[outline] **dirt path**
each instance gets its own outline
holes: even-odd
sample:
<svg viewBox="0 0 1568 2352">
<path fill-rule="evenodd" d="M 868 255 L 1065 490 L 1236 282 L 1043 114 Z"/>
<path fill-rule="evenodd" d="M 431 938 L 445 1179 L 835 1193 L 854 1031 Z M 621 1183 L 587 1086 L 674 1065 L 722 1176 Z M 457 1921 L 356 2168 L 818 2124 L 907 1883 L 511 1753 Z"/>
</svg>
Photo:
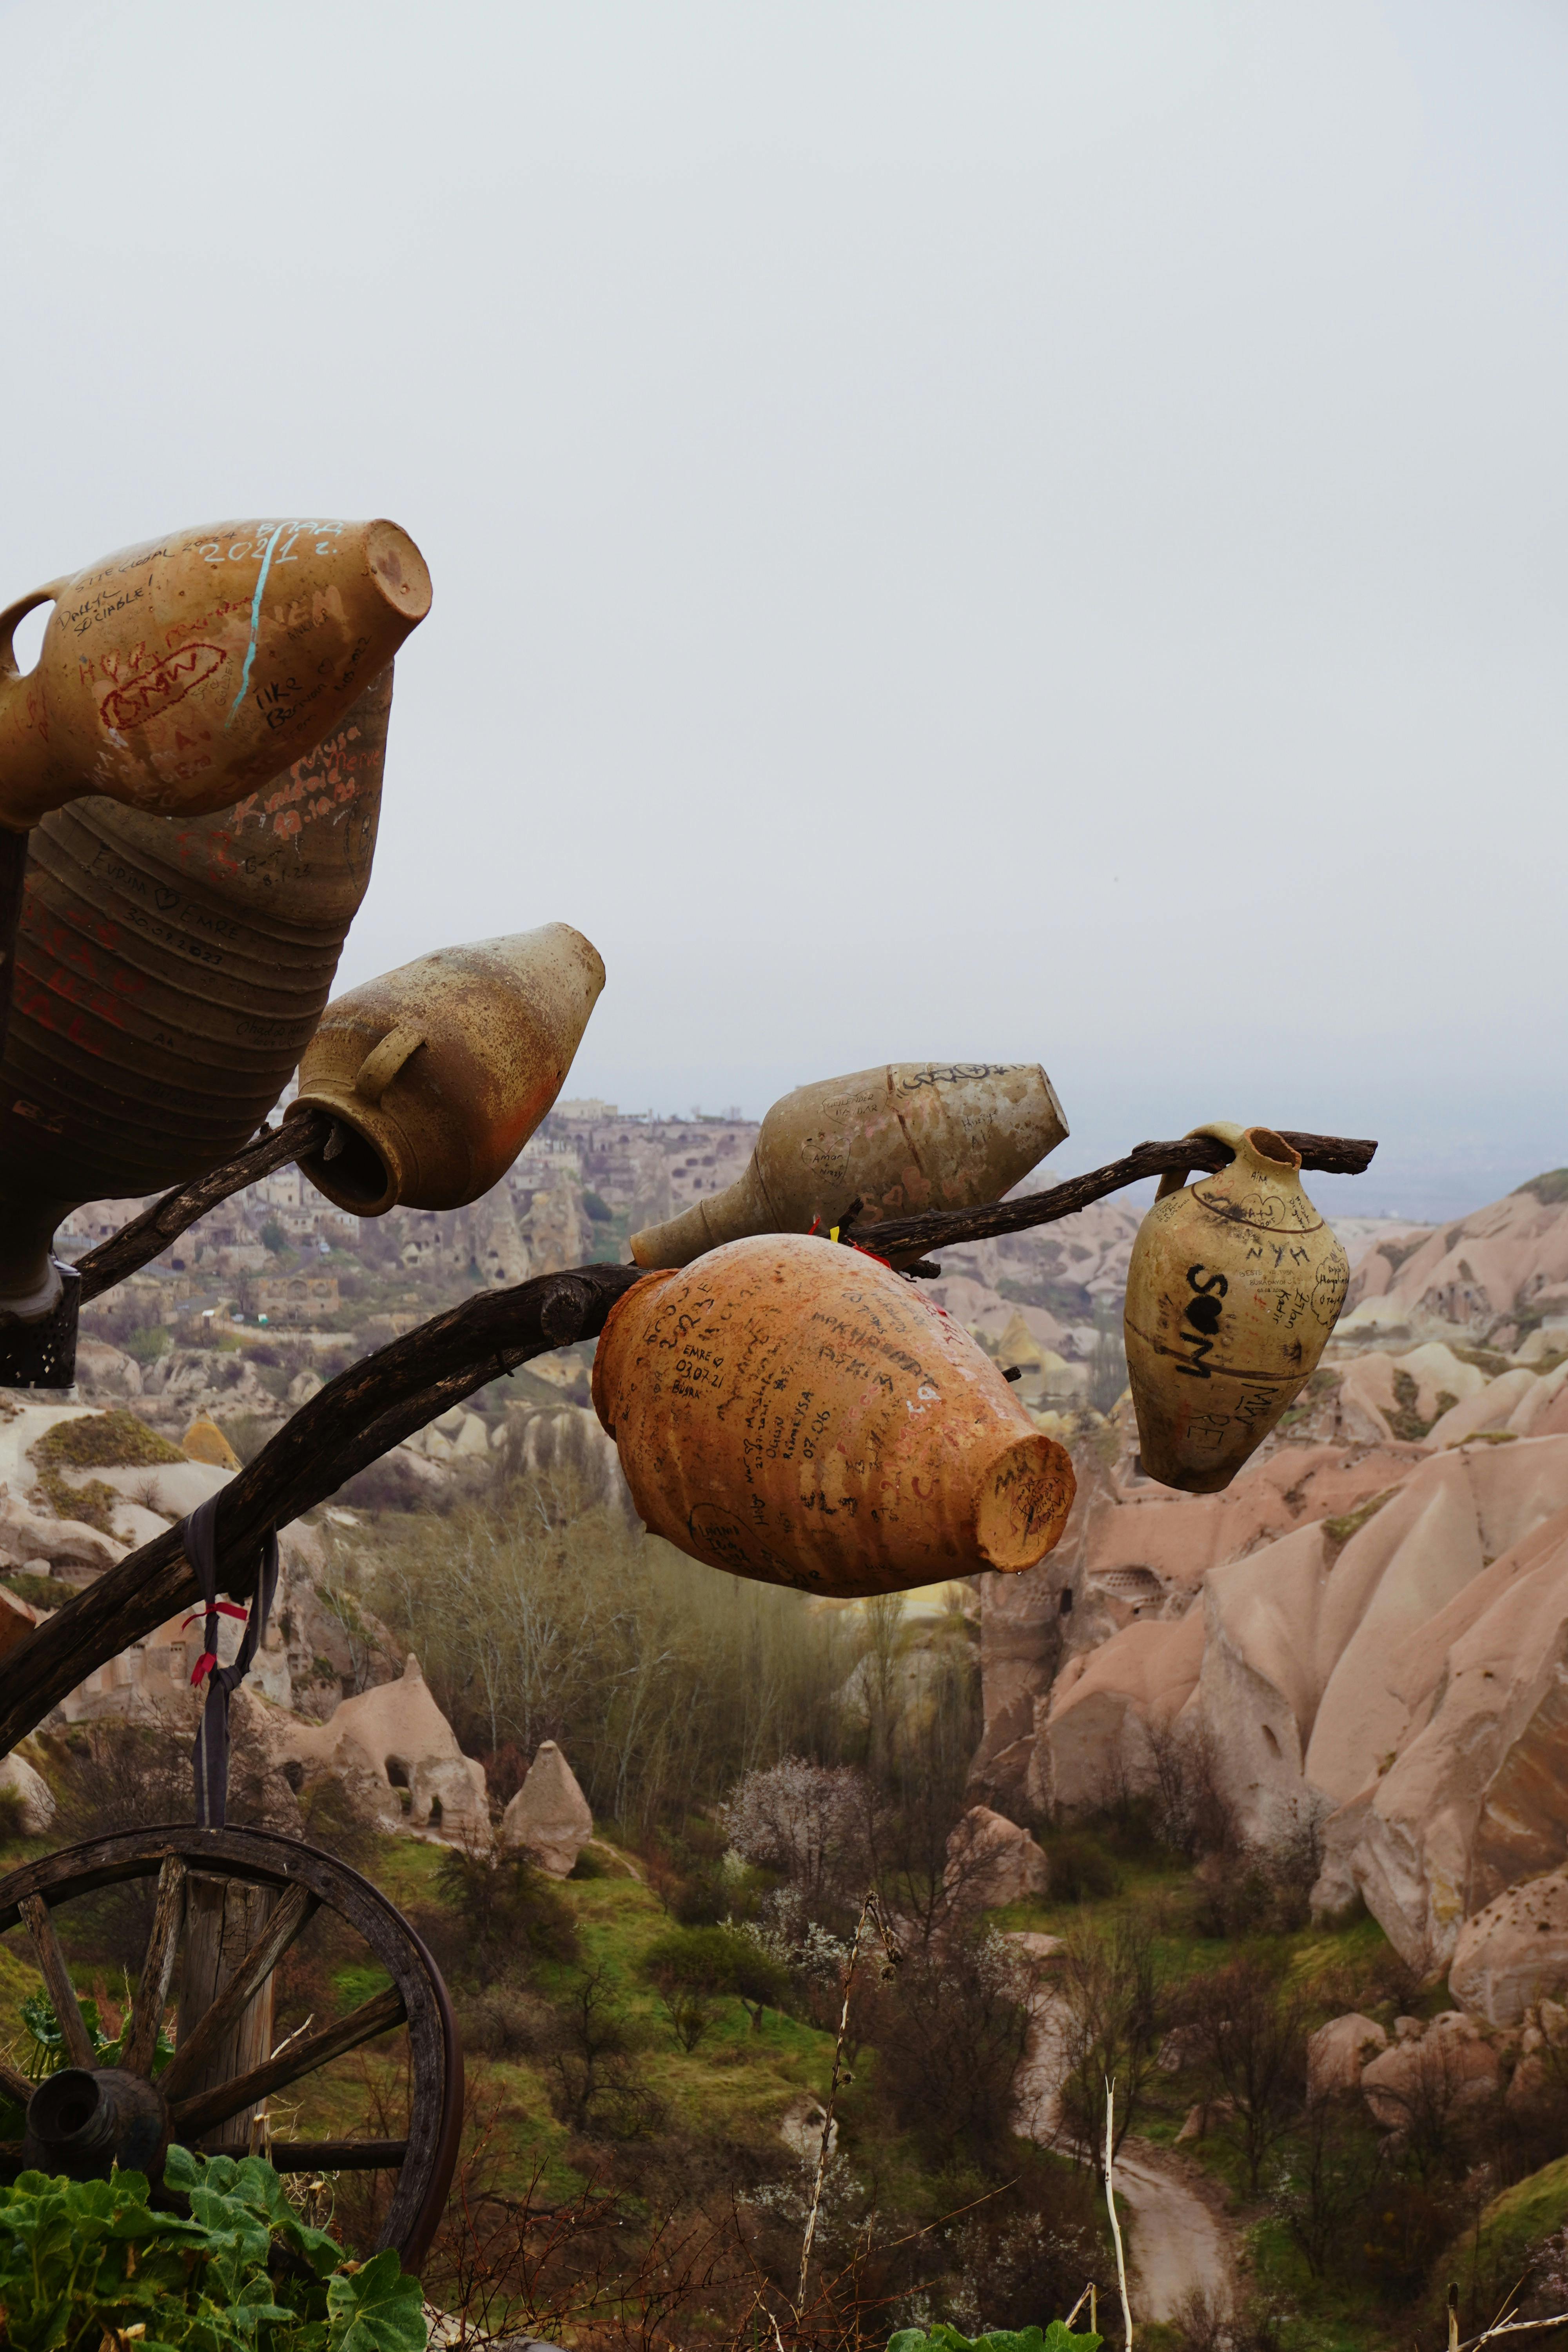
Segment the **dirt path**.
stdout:
<svg viewBox="0 0 1568 2352">
<path fill-rule="evenodd" d="M 1224 2309 L 1235 2307 L 1235 2268 L 1231 2234 L 1217 2211 L 1193 2183 L 1180 2159 L 1147 2142 L 1129 2137 L 1116 2160 L 1117 2190 L 1130 2210 L 1131 2290 L 1134 2319 L 1172 2320 L 1188 2297 L 1198 2292 Z"/>
<path fill-rule="evenodd" d="M 1134 2319 L 1170 2320 L 1191 2295 L 1199 2292 L 1222 2309 L 1235 2308 L 1235 2263 L 1232 2235 L 1220 2212 L 1220 2193 L 1178 2155 L 1130 2137 L 1116 2161 L 1116 2186 L 1128 2212 L 1130 2284 Z M 1026 2053 L 1015 2076 L 1016 2126 L 1021 2133 L 1092 2164 L 1096 2158 L 1068 2145 L 1061 2136 L 1061 2087 L 1068 2065 L 1069 2011 L 1062 1996 L 1044 1990 L 1035 1998 Z"/>
</svg>

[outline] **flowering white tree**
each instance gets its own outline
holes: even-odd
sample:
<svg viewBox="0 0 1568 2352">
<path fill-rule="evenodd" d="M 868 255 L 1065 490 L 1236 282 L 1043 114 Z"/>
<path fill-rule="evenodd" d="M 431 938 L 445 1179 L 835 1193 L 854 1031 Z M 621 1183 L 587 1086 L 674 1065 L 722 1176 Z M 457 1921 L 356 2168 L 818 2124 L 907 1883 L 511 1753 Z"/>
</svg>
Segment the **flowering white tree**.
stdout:
<svg viewBox="0 0 1568 2352">
<path fill-rule="evenodd" d="M 867 1778 L 852 1766 L 821 1766 L 798 1756 L 745 1774 L 721 1810 L 721 1819 L 733 1849 L 748 1860 L 783 1871 L 807 1894 L 814 1896 L 863 1880 L 869 1865 L 873 1799 Z"/>
</svg>

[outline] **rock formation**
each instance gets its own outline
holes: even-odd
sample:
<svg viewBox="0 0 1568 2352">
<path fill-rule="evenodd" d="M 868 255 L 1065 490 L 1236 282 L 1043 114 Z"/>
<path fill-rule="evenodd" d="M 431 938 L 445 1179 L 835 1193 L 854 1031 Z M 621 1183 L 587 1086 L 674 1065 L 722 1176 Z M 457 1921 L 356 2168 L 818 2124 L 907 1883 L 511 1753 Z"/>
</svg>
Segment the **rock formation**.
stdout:
<svg viewBox="0 0 1568 2352">
<path fill-rule="evenodd" d="M 1568 1872 L 1556 1871 L 1512 1885 L 1465 1922 L 1458 1936 L 1448 1974 L 1450 1992 L 1465 2010 L 1478 2012 L 1497 2026 L 1513 2026 L 1568 1984 Z"/>
<path fill-rule="evenodd" d="M 268 1722 L 270 1752 L 296 1787 L 304 1787 L 317 1772 L 331 1771 L 362 1817 L 383 1830 L 431 1827 L 447 1840 L 489 1839 L 489 1808 L 483 1767 L 462 1755 L 450 1727 L 431 1696 L 416 1657 L 408 1656 L 401 1678 L 341 1702 L 326 1724 L 314 1726 L 278 1710 Z"/>
<path fill-rule="evenodd" d="M 542 1741 L 523 1782 L 504 1811 L 500 1831 L 501 1844 L 509 1850 L 521 1853 L 545 1874 L 561 1879 L 569 1876 L 578 1854 L 593 1835 L 593 1817 L 585 1797 L 563 1752 L 553 1740 Z"/>
<path fill-rule="evenodd" d="M 1049 1875 L 1047 1859 L 1031 1834 L 1009 1820 L 986 1807 L 975 1806 L 965 1813 L 948 1838 L 943 1882 L 951 1900 L 966 1909 L 987 1909 L 1047 1894 Z"/>
<path fill-rule="evenodd" d="M 1360 2084 L 1367 2062 L 1388 2048 L 1388 2033 L 1379 2022 L 1355 2012 L 1334 2018 L 1309 2036 L 1307 2045 L 1307 2091 L 1309 2103 L 1353 2090 Z"/>
</svg>

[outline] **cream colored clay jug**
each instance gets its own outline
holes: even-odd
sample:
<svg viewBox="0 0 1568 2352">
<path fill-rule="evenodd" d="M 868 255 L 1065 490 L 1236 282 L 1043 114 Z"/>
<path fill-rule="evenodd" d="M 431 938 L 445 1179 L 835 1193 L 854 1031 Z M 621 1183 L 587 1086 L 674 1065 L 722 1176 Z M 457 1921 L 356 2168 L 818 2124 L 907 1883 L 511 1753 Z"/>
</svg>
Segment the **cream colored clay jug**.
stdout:
<svg viewBox="0 0 1568 2352">
<path fill-rule="evenodd" d="M 593 1372 L 594 1404 L 616 1446 L 638 1512 L 648 1527 L 691 1557 L 736 1574 L 838 1597 L 896 1591 L 987 1566 L 1013 1573 L 1036 1564 L 1060 1538 L 1074 1496 L 1073 1470 L 1067 1451 L 1036 1429 L 997 1370 L 962 1329 L 908 1283 L 868 1254 L 815 1238 L 771 1234 L 725 1244 L 688 1269 L 649 1276 L 616 1302 L 597 1346 Z"/>
<path fill-rule="evenodd" d="M 0 614 L 0 826 L 24 831 L 47 813 L 82 794 L 99 794 L 150 814 L 195 816 L 227 806 L 299 761 L 338 725 L 430 608 L 430 578 L 415 542 L 395 523 L 265 520 L 179 530 L 154 543 L 121 551 L 19 599 Z M 16 625 L 29 610 L 54 600 L 37 667 L 19 675 L 12 646 Z"/>
<path fill-rule="evenodd" d="M 968 1207 L 1001 1198 L 1066 1137 L 1068 1127 L 1050 1081 L 1038 1065 L 909 1063 L 883 1066 L 802 1087 L 773 1106 L 764 1118 L 750 1163 L 735 1183 L 670 1221 L 631 1237 L 634 1262 L 648 1267 L 682 1266 L 721 1244 L 757 1233 L 831 1231 L 858 1196 L 862 1204 L 854 1231 L 872 1247 L 877 1222 L 926 1211 Z"/>
<path fill-rule="evenodd" d="M 1126 1292 L 1125 1341 L 1143 1470 L 1166 1485 L 1197 1494 L 1222 1490 L 1274 1427 L 1315 1369 L 1342 1306 L 1350 1276 L 1346 1253 L 1300 1185 L 1300 1156 L 1271 1129 L 1216 1122 L 1191 1131 L 1229 1144 L 1237 1155 L 1228 1166 L 1184 1187 L 1178 1175 L 1166 1175 L 1133 1244 Z"/>
<path fill-rule="evenodd" d="M 526 933 L 442 950 L 358 987 L 328 1006 L 302 1057 L 298 1096 L 289 1116 L 326 1109 L 340 1125 L 336 1143 L 300 1160 L 302 1171 L 329 1199 L 362 1216 L 377 1216 L 398 1203 L 436 1211 L 465 1205 L 498 1182 L 556 1099 L 605 981 L 604 964 L 589 940 L 567 924 L 552 923 Z"/>
</svg>

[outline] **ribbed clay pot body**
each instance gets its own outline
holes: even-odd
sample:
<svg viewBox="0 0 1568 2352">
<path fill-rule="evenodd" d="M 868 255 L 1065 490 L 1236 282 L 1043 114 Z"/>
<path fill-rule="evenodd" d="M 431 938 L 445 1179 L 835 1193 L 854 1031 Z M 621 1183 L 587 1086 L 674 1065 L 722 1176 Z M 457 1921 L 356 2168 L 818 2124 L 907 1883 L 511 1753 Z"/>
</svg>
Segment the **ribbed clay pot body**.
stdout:
<svg viewBox="0 0 1568 2352">
<path fill-rule="evenodd" d="M 430 579 L 414 541 L 392 522 L 264 520 L 192 529 L 115 555 L 20 599 L 0 615 L 0 824 L 19 831 L 79 794 L 98 794 L 151 814 L 192 815 L 220 809 L 268 782 L 336 729 L 430 607 Z M 48 598 L 55 601 L 36 668 L 18 676 L 10 641 L 17 620 Z"/>
<path fill-rule="evenodd" d="M 840 1597 L 893 1591 L 989 1567 L 1013 1571 L 1033 1565 L 1059 1539 L 1074 1495 L 1068 1454 L 1034 1427 L 997 1370 L 962 1330 L 900 1277 L 865 1254 L 814 1238 L 767 1235 L 724 1245 L 689 1268 L 639 1282 L 614 1307 L 595 1352 L 592 1391 L 645 1524 L 693 1558 L 740 1575 Z"/>
<path fill-rule="evenodd" d="M 377 828 L 394 672 L 389 665 L 329 736 L 268 786 L 229 809 L 186 820 L 150 817 L 99 797 L 78 799 L 45 816 L 31 833 L 15 996 L 0 1070 L 0 1304 L 31 1290 L 12 1261 L 46 1244 L 64 1209 L 84 1200 L 146 1193 L 190 1179 L 240 1149 L 279 1098 L 325 1006 L 346 933 L 369 882 Z"/>
<path fill-rule="evenodd" d="M 300 1159 L 301 1170 L 326 1196 L 358 1214 L 374 1216 L 398 1203 L 435 1211 L 471 1202 L 500 1179 L 557 1097 L 605 981 L 604 964 L 591 943 L 569 925 L 555 923 L 519 935 L 442 950 L 356 988 L 329 1006 L 304 1055 L 293 1116 L 312 1108 L 329 1111 L 342 1125 L 346 1149 Z"/>
<path fill-rule="evenodd" d="M 1194 1131 L 1231 1144 L 1237 1155 L 1230 1165 L 1184 1188 L 1175 1175 L 1165 1178 L 1133 1244 L 1126 1292 L 1125 1340 L 1143 1469 L 1152 1478 L 1191 1493 L 1223 1489 L 1275 1425 L 1315 1369 L 1342 1306 L 1350 1276 L 1346 1253 L 1300 1187 L 1299 1156 L 1271 1130 L 1218 1122 Z"/>
<path fill-rule="evenodd" d="M 883 1218 L 970 1206 L 1000 1198 L 1064 1139 L 1068 1129 L 1049 1079 L 1039 1066 L 910 1063 L 880 1067 L 802 1087 L 772 1107 L 763 1120 L 750 1164 L 734 1184 L 671 1221 L 632 1236 L 634 1261 L 650 1267 L 681 1266 L 724 1243 L 754 1234 L 831 1230 L 858 1196 L 862 1204 L 854 1230 L 862 1238 Z"/>
</svg>

